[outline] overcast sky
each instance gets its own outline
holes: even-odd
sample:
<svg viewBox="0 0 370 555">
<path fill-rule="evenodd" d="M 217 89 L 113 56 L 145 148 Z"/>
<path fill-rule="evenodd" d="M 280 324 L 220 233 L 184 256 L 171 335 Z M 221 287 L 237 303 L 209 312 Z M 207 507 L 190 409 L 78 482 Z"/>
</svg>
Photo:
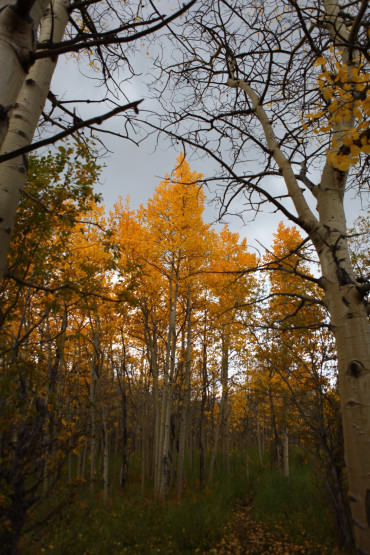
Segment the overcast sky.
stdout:
<svg viewBox="0 0 370 555">
<path fill-rule="evenodd" d="M 129 141 L 104 134 L 104 143 L 111 152 L 104 159 L 105 167 L 102 174 L 101 183 L 97 190 L 103 194 L 104 203 L 109 210 L 117 200 L 119 196 L 130 197 L 131 204 L 134 209 L 149 199 L 165 174 L 172 171 L 179 153 L 164 138 L 157 144 L 154 138 L 146 140 L 138 146 Z M 104 95 L 104 89 L 100 88 L 97 81 L 82 75 L 80 69 L 88 74 L 87 64 L 78 65 L 72 58 L 68 61 L 60 57 L 52 83 L 51 90 L 61 98 L 68 99 L 82 98 L 99 101 Z M 232 230 L 247 238 L 248 244 L 257 246 L 257 241 L 267 246 L 271 245 L 278 223 L 285 218 L 280 214 L 265 212 L 252 221 L 246 217 L 245 225 L 239 217 L 229 217 L 227 220 Z M 152 109 L 153 105 L 145 88 L 145 75 L 122 84 L 122 89 L 130 101 L 145 99 L 141 106 L 145 109 Z M 212 177 L 215 168 L 208 160 L 190 160 L 192 170 L 204 173 L 205 177 Z M 81 117 L 90 117 L 109 110 L 102 104 L 92 104 L 84 106 L 80 113 Z M 347 220 L 350 225 L 361 209 L 359 200 L 352 201 L 347 203 Z M 146 73 L 150 57 L 144 59 L 146 47 L 143 52 L 135 57 L 135 67 L 142 67 L 142 73 Z M 123 119 L 116 118 L 109 121 L 105 126 L 119 132 L 122 131 Z M 216 206 L 208 206 L 205 215 L 207 221 L 217 220 L 218 213 Z M 282 191 L 283 184 L 276 180 L 276 192 Z M 208 200 L 212 199 L 212 193 L 206 191 Z M 122 104 L 128 101 L 122 99 Z M 353 198 L 353 193 L 348 196 Z"/>
</svg>

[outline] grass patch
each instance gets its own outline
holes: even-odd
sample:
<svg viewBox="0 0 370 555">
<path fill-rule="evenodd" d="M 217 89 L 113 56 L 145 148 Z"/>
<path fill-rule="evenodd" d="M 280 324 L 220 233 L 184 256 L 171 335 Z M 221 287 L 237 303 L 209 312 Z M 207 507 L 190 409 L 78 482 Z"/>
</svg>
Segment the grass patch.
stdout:
<svg viewBox="0 0 370 555">
<path fill-rule="evenodd" d="M 164 503 L 123 491 L 117 491 L 108 508 L 104 506 L 101 494 L 92 501 L 87 487 L 76 495 L 72 503 L 61 512 L 57 522 L 50 523 L 47 529 L 26 538 L 22 552 L 29 554 L 44 553 L 79 555 L 134 553 L 138 554 L 165 553 L 191 553 L 208 550 L 218 542 L 222 536 L 241 486 L 237 479 L 227 483 L 220 481 L 215 482 L 212 488 L 206 488 L 201 492 L 189 487 L 180 503 L 171 498 Z"/>
<path fill-rule="evenodd" d="M 253 513 L 256 519 L 269 523 L 273 526 L 282 527 L 294 541 L 303 542 L 308 538 L 318 544 L 328 544 L 336 545 L 337 541 L 336 531 L 323 488 L 320 489 L 309 465 L 298 465 L 293 462 L 289 478 L 284 478 L 279 471 L 266 469 L 257 476 L 253 483 L 254 494 Z"/>
<path fill-rule="evenodd" d="M 251 449 L 249 481 L 246 474 L 245 457 L 235 453 L 230 461 L 230 478 L 226 477 L 220 459 L 216 463 L 213 484 L 200 491 L 197 473 L 197 456 L 195 452 L 192 470 L 188 467 L 187 474 L 188 479 L 181 502 L 171 497 L 165 503 L 154 500 L 152 496 L 152 485 L 148 483 L 146 489 L 148 496 L 137 495 L 140 488 L 140 462 L 133 459 L 130 469 L 130 477 L 126 490 L 122 490 L 115 484 L 109 507 L 104 506 L 100 480 L 96 484 L 97 493 L 92 497 L 87 484 L 76 487 L 70 503 L 64 507 L 48 525 L 25 537 L 20 553 L 31 555 L 46 553 L 76 555 L 120 554 L 187 553 L 206 552 L 220 542 L 230 521 L 238 499 L 253 505 L 253 518 L 276 530 L 277 536 L 288 536 L 298 544 L 302 545 L 309 541 L 317 545 L 337 545 L 336 533 L 323 491 L 317 488 L 315 475 L 308 464 L 292 460 L 290 478 L 285 480 L 277 470 L 261 469 L 258 459 Z"/>
</svg>

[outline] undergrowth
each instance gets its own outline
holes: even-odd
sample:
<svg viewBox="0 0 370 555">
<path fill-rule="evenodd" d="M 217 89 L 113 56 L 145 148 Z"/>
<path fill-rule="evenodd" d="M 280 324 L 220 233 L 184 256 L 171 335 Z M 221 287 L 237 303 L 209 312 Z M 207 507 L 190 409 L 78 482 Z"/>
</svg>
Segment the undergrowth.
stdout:
<svg viewBox="0 0 370 555">
<path fill-rule="evenodd" d="M 245 459 L 234 455 L 231 461 L 231 475 L 227 480 L 220 464 L 216 467 L 214 482 L 200 491 L 195 469 L 193 474 L 189 471 L 188 482 L 181 502 L 169 497 L 165 502 L 156 501 L 149 493 L 152 489 L 148 483 L 147 495 L 136 494 L 140 489 L 140 477 L 138 469 L 132 467 L 130 480 L 127 489 L 123 490 L 116 486 L 108 507 L 104 505 L 101 491 L 96 483 L 98 495 L 92 497 L 87 484 L 76 487 L 70 503 L 65 505 L 48 525 L 29 534 L 24 538 L 20 552 L 26 554 L 52 553 L 56 555 L 89 555 L 130 553 L 134 554 L 171 553 L 203 553 L 215 547 L 222 538 L 238 499 L 245 503 L 252 503 L 254 518 L 286 533 L 295 541 L 302 543 L 308 539 L 319 544 L 336 545 L 335 531 L 323 492 L 317 486 L 310 466 L 299 461 L 292 461 L 290 479 L 283 478 L 278 470 L 271 470 L 266 464 L 263 470 L 252 452 L 250 464 L 250 476 L 246 476 Z"/>
<path fill-rule="evenodd" d="M 273 526 L 281 527 L 294 541 L 303 542 L 308 538 L 318 544 L 330 544 L 335 545 L 337 541 L 335 526 L 329 507 L 323 484 L 314 473 L 312 465 L 308 463 L 303 464 L 291 457 L 290 478 L 285 478 L 278 469 L 260 469 L 252 481 L 253 487 L 253 514 L 255 518 Z"/>
<path fill-rule="evenodd" d="M 142 496 L 135 493 L 141 486 L 137 483 L 131 483 L 127 490 L 116 489 L 108 507 L 103 506 L 102 491 L 92 500 L 87 486 L 79 487 L 71 503 L 60 512 L 58 520 L 54 519 L 47 528 L 26 537 L 21 553 L 33 554 L 46 553 L 76 555 L 114 554 L 127 553 L 137 554 L 164 553 L 190 553 L 207 551 L 221 539 L 227 522 L 230 518 L 237 497 L 245 494 L 243 483 L 236 477 L 226 481 L 216 474 L 216 478 L 212 486 L 199 490 L 199 485 L 190 477 L 181 502 L 171 497 L 164 502 L 158 501 L 149 496 Z"/>
</svg>

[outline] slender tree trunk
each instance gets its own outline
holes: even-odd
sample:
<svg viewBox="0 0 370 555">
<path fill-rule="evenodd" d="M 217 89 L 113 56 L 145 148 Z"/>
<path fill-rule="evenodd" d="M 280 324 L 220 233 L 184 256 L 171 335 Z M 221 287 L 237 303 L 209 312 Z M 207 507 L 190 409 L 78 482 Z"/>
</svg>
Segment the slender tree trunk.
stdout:
<svg viewBox="0 0 370 555">
<path fill-rule="evenodd" d="M 45 494 L 48 490 L 50 485 L 50 477 L 52 464 L 50 464 L 50 459 L 54 460 L 55 454 L 54 430 L 55 424 L 55 418 L 58 414 L 59 391 L 57 394 L 56 391 L 57 387 L 60 382 L 60 369 L 62 366 L 64 358 L 65 338 L 65 334 L 67 326 L 67 316 L 65 312 L 62 321 L 60 335 L 56 341 L 55 356 L 53 360 L 51 349 L 49 323 L 47 325 L 49 339 L 48 374 L 48 387 L 45 402 L 46 409 L 50 402 L 54 399 L 54 406 L 52 411 L 50 411 L 45 425 L 45 443 L 46 445 L 43 488 Z M 56 403 L 54 397 L 57 396 Z"/>
<path fill-rule="evenodd" d="M 219 412 L 219 417 L 217 423 L 214 440 L 214 443 L 211 457 L 208 481 L 211 483 L 213 476 L 214 466 L 217 452 L 220 430 L 222 433 L 222 451 L 224 463 L 226 466 L 226 472 L 229 477 L 229 464 L 228 441 L 228 365 L 229 343 L 229 339 L 228 336 L 222 338 L 222 349 L 221 372 L 221 377 L 222 393 Z"/>
<path fill-rule="evenodd" d="M 150 325 L 150 317 L 152 314 L 144 302 L 141 306 L 142 313 L 144 318 L 144 339 L 146 347 L 146 353 L 149 365 L 149 370 L 148 383 L 146 389 L 147 394 L 146 405 L 146 415 L 143 423 L 145 427 L 146 438 L 145 443 L 146 447 L 145 454 L 146 461 L 142 461 L 142 471 L 146 473 L 142 478 L 142 490 L 145 486 L 145 477 L 152 475 L 154 480 L 154 491 L 157 492 L 159 447 L 159 421 L 160 417 L 158 397 L 158 377 L 157 354 L 157 340 L 156 323 L 152 318 L 152 328 Z M 152 392 L 152 397 L 154 420 L 151 427 L 147 420 L 150 410 L 150 395 L 149 390 L 150 374 L 152 378 L 153 387 Z M 150 429 L 151 428 L 153 440 L 151 444 L 149 439 Z"/>
<path fill-rule="evenodd" d="M 222 367 L 221 372 L 222 394 L 224 399 L 223 406 L 221 430 L 222 432 L 222 456 L 227 478 L 231 477 L 230 476 L 229 444 L 229 378 L 228 374 L 229 368 L 229 336 L 227 335 L 223 338 L 222 345 Z"/>
<path fill-rule="evenodd" d="M 120 390 L 121 396 L 121 408 L 122 412 L 121 416 L 122 420 L 122 432 L 121 455 L 120 484 L 120 488 L 125 488 L 127 478 L 128 468 L 128 442 L 127 419 L 127 405 L 126 382 L 127 371 L 126 368 L 126 351 L 124 343 L 123 346 L 123 354 L 122 367 L 121 378 L 118 374 L 118 382 Z"/>
<path fill-rule="evenodd" d="M 169 325 L 167 345 L 165 371 L 163 389 L 163 396 L 161 420 L 161 431 L 160 454 L 161 458 L 160 467 L 159 495 L 163 500 L 166 494 L 169 471 L 169 453 L 171 429 L 171 415 L 173 388 L 173 381 L 175 364 L 176 342 L 176 310 L 177 306 L 178 276 L 176 272 L 175 280 L 176 278 L 172 301 L 172 288 L 173 272 L 170 281 L 170 306 Z"/>
<path fill-rule="evenodd" d="M 208 481 L 209 485 L 212 482 L 213 478 L 214 469 L 217 452 L 219 437 L 221 424 L 223 416 L 222 414 L 223 412 L 223 399 L 221 399 L 218 418 L 216 427 L 214 435 L 214 441 L 210 462 L 209 473 L 208 477 Z"/>
<path fill-rule="evenodd" d="M 82 464 L 81 477 L 84 478 L 85 478 L 86 472 L 86 467 L 88 455 L 89 446 L 87 441 L 86 440 L 84 447 Z"/>
<path fill-rule="evenodd" d="M 104 498 L 104 502 L 107 507 L 109 503 L 109 437 L 107 423 L 107 417 L 105 408 L 102 406 L 103 442 L 103 478 Z M 102 404 L 104 402 L 102 399 Z"/>
<path fill-rule="evenodd" d="M 283 435 L 282 440 L 283 446 L 282 444 L 283 450 L 283 476 L 288 478 L 290 474 L 289 463 L 289 429 L 288 425 L 289 419 L 289 412 L 288 407 L 289 409 L 288 399 L 287 395 L 284 395 L 284 416 Z"/>
<path fill-rule="evenodd" d="M 190 376 L 191 354 L 191 311 L 190 288 L 189 284 L 188 291 L 186 314 L 187 333 L 186 348 L 185 375 L 185 388 L 181 416 L 178 459 L 176 491 L 177 497 L 180 499 L 182 495 L 182 491 L 184 471 L 185 441 L 186 443 L 187 427 L 188 411 L 190 399 Z"/>
<path fill-rule="evenodd" d="M 147 472 L 147 464 L 148 460 L 147 456 L 148 450 L 148 441 L 147 424 L 146 415 L 144 414 L 142 429 L 142 434 L 141 457 L 141 493 L 143 497 L 145 490 L 145 483 Z"/>
<path fill-rule="evenodd" d="M 158 473 L 156 481 L 155 479 L 156 487 L 155 493 L 159 496 L 161 495 L 161 485 L 163 472 L 167 462 L 167 458 L 163 459 L 163 451 L 165 434 L 166 418 L 167 411 L 170 364 L 171 351 L 172 329 L 172 319 L 176 317 L 173 313 L 173 301 L 172 297 L 173 293 L 173 268 L 172 266 L 169 284 L 169 321 L 166 348 L 166 354 L 163 375 L 162 398 L 159 432 L 158 455 L 157 465 Z"/>
<path fill-rule="evenodd" d="M 102 383 L 102 374 L 104 358 L 104 354 L 101 349 L 98 331 L 99 321 L 97 317 L 95 330 L 92 324 L 93 336 L 93 349 L 94 351 L 91 368 L 95 384 L 95 389 L 93 386 L 93 395 L 94 405 L 92 402 L 92 407 L 94 410 L 93 418 L 96 418 L 96 393 L 98 393 L 100 404 L 101 428 L 102 433 L 100 451 L 100 470 L 103 474 L 103 494 L 105 506 L 109 504 L 109 431 L 108 433 L 107 401 L 104 394 Z M 94 485 L 95 464 L 91 468 L 91 490 L 93 493 Z M 94 442 L 92 434 L 92 439 L 91 454 L 96 448 L 96 438 Z M 93 427 L 96 431 L 96 421 Z"/>
<path fill-rule="evenodd" d="M 153 394 L 154 416 L 154 430 L 153 453 L 153 464 L 154 486 L 154 491 L 158 492 L 160 473 L 159 469 L 160 449 L 160 428 L 161 422 L 159 393 L 158 388 L 158 364 L 157 341 L 157 337 L 155 327 L 153 329 L 153 337 L 151 349 L 151 364 L 153 379 Z"/>
<path fill-rule="evenodd" d="M 90 366 L 90 491 L 93 496 L 95 489 L 96 454 L 97 456 L 97 437 L 96 414 L 96 375 L 95 371 L 96 359 L 96 350 L 94 346 L 93 354 Z"/>
<path fill-rule="evenodd" d="M 249 444 L 248 433 L 247 433 L 245 445 L 245 449 L 246 465 L 246 473 L 247 481 L 249 482 L 250 477 L 249 462 Z"/>
<path fill-rule="evenodd" d="M 79 452 L 78 450 L 77 458 L 77 462 L 76 477 L 78 478 L 82 478 L 83 476 L 82 470 L 83 462 L 83 453 L 80 448 Z"/>
<path fill-rule="evenodd" d="M 260 424 L 260 420 L 258 408 L 257 407 L 256 421 L 257 420 L 256 430 L 257 440 L 258 450 L 260 465 L 262 469 L 264 467 L 263 460 L 261 444 L 261 439 Z"/>
<path fill-rule="evenodd" d="M 283 473 L 284 477 L 288 478 L 289 476 L 289 431 L 287 427 L 286 427 L 283 432 Z"/>
<path fill-rule="evenodd" d="M 268 394 L 270 403 L 271 419 L 271 426 L 273 435 L 271 439 L 270 458 L 270 465 L 273 469 L 275 459 L 278 466 L 279 471 L 281 471 L 280 448 L 280 439 L 277 428 L 276 421 L 275 410 L 275 406 L 273 400 L 273 396 L 271 391 L 269 388 Z M 270 371 L 270 381 L 272 376 Z"/>
<path fill-rule="evenodd" d="M 250 441 L 249 432 L 249 418 L 247 414 L 246 413 L 245 422 L 245 447 L 246 467 L 246 473 L 247 481 L 249 482 L 250 475 L 249 464 L 249 445 Z M 246 402 L 249 402 L 249 396 L 247 396 L 248 401 Z"/>
<path fill-rule="evenodd" d="M 202 376 L 201 396 L 200 417 L 200 424 L 199 447 L 200 452 L 199 467 L 199 476 L 200 488 L 202 488 L 204 484 L 205 453 L 205 410 L 207 390 L 207 346 L 206 342 L 207 336 L 206 329 L 207 331 L 207 311 L 205 311 L 205 317 L 203 334 L 202 357 L 202 366 L 201 370 Z"/>
</svg>

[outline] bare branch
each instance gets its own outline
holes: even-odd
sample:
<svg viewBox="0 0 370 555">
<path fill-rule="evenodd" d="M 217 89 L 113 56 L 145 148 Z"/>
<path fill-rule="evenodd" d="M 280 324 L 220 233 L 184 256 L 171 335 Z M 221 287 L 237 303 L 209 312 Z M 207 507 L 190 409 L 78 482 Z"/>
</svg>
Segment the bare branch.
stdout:
<svg viewBox="0 0 370 555">
<path fill-rule="evenodd" d="M 131 109 L 138 113 L 138 107 L 143 100 L 139 100 L 125 105 L 117 107 L 107 113 L 94 117 L 87 120 L 75 121 L 75 124 L 64 131 L 46 139 L 44 139 L 23 147 L 11 152 L 0 155 L 0 163 L 28 153 L 53 143 L 66 137 L 74 133 L 79 130 L 94 124 L 100 124 L 114 116 Z"/>
</svg>

